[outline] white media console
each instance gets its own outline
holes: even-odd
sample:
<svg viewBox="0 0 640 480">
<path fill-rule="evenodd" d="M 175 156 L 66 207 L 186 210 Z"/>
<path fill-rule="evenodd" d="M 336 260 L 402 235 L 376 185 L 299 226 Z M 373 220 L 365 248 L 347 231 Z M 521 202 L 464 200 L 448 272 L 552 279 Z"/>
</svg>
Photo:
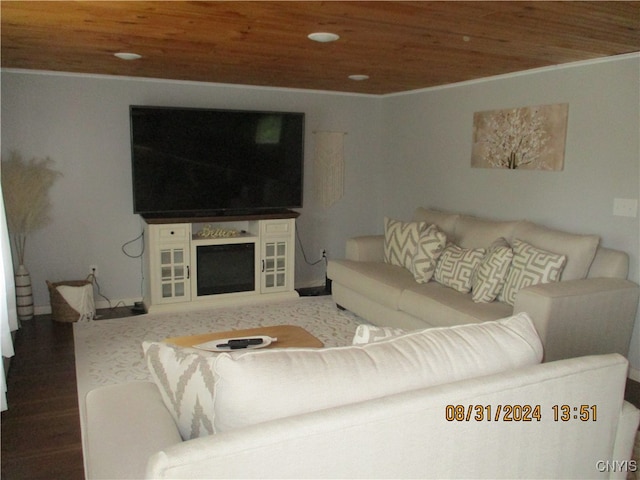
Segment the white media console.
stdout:
<svg viewBox="0 0 640 480">
<path fill-rule="evenodd" d="M 268 215 L 175 219 L 155 219 L 145 218 L 144 241 L 145 246 L 144 263 L 144 306 L 148 312 L 166 311 L 211 305 L 238 305 L 268 300 L 280 300 L 299 296 L 294 288 L 295 256 L 295 219 L 299 213 L 290 212 Z"/>
</svg>

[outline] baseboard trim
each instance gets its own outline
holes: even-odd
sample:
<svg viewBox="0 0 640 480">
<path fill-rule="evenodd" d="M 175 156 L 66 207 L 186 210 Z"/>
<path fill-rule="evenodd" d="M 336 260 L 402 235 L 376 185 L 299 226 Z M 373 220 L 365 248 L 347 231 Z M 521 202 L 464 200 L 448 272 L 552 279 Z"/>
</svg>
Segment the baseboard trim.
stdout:
<svg viewBox="0 0 640 480">
<path fill-rule="evenodd" d="M 127 299 L 116 299 L 109 301 L 103 299 L 95 300 L 96 309 L 104 309 L 113 308 L 121 306 L 133 306 L 137 302 L 141 302 L 143 298 L 129 298 Z M 44 305 L 40 306 L 34 306 L 34 315 L 46 315 L 51 314 L 51 305 Z"/>
</svg>

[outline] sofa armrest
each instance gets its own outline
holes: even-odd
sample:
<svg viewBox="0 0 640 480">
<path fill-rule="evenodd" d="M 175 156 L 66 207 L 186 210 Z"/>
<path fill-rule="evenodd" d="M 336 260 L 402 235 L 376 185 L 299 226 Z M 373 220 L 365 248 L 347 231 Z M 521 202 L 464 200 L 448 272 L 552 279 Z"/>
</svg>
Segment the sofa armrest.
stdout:
<svg viewBox="0 0 640 480">
<path fill-rule="evenodd" d="M 346 259 L 360 261 L 384 261 L 384 235 L 372 235 L 370 236 L 361 236 L 348 239 L 346 243 Z"/>
<path fill-rule="evenodd" d="M 638 433 L 638 427 L 640 424 L 640 410 L 625 400 L 622 407 L 615 436 L 612 460 L 620 462 L 633 458 L 633 452 L 635 439 Z M 623 468 L 611 472 L 609 478 L 623 480 L 627 479 L 627 472 Z"/>
<path fill-rule="evenodd" d="M 525 288 L 517 293 L 514 306 L 514 313 L 527 312 L 532 318 L 544 346 L 544 362 L 580 356 L 607 353 L 619 353 L 626 356 L 628 353 L 640 292 L 638 285 L 628 280 L 616 278 L 589 278 L 583 279 L 536 285 Z"/>
<path fill-rule="evenodd" d="M 86 397 L 86 421 L 85 458 L 87 479 L 139 479 L 144 477 L 147 461 L 153 453 L 175 444 L 182 443 L 181 436 L 171 415 L 164 405 L 156 385 L 150 382 L 133 382 L 102 387 L 89 392 Z"/>
</svg>

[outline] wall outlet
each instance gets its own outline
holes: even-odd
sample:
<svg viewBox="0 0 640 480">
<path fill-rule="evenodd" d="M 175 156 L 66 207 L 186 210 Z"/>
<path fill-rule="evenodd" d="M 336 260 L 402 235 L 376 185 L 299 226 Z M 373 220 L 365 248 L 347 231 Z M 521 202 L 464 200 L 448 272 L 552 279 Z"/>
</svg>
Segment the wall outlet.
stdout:
<svg viewBox="0 0 640 480">
<path fill-rule="evenodd" d="M 98 276 L 98 266 L 96 265 L 90 265 L 89 268 L 89 274 L 92 275 L 97 278 Z"/>
<path fill-rule="evenodd" d="M 613 216 L 635 217 L 637 216 L 638 206 L 638 200 L 636 199 L 614 198 Z"/>
<path fill-rule="evenodd" d="M 327 257 L 327 253 L 326 249 L 322 248 L 321 250 L 320 248 L 320 258 L 325 258 Z"/>
</svg>

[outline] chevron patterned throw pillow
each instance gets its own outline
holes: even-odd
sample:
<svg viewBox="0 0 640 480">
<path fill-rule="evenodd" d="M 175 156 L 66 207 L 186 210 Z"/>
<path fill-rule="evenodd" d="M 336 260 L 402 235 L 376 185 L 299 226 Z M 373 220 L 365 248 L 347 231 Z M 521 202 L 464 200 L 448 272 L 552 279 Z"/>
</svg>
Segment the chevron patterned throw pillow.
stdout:
<svg viewBox="0 0 640 480">
<path fill-rule="evenodd" d="M 472 298 L 474 302 L 481 303 L 487 303 L 492 302 L 496 299 L 503 288 L 510 268 L 513 257 L 513 252 L 507 241 L 501 237 L 492 243 L 477 270 L 473 279 L 472 292 Z"/>
<path fill-rule="evenodd" d="M 419 283 L 426 283 L 430 281 L 434 274 L 438 260 L 446 244 L 446 235 L 435 225 L 429 225 L 420 235 L 414 256 L 413 255 L 411 266 L 411 271 L 415 279 Z"/>
<path fill-rule="evenodd" d="M 183 440 L 209 435 L 213 433 L 214 407 L 214 363 L 216 356 L 197 352 L 191 349 L 179 347 L 160 342 L 146 342 L 142 343 L 148 369 L 161 394 L 164 404 L 174 418 Z"/>
<path fill-rule="evenodd" d="M 416 251 L 420 235 L 425 230 L 427 226 L 426 222 L 403 222 L 385 217 L 384 222 L 385 229 L 384 250 L 384 258 L 385 262 L 390 264 L 404 267 L 411 271 L 413 258 Z"/>
<path fill-rule="evenodd" d="M 407 330 L 393 327 L 381 327 L 365 324 L 360 324 L 357 328 L 352 341 L 352 345 L 363 345 L 388 339 L 408 333 Z"/>
<path fill-rule="evenodd" d="M 485 248 L 471 249 L 464 249 L 452 243 L 446 246 L 439 259 L 435 271 L 434 278 L 437 282 L 461 292 L 466 293 L 470 292 L 472 285 L 472 279 L 475 271 L 485 255 Z"/>
<path fill-rule="evenodd" d="M 513 244 L 514 255 L 511 268 L 508 275 L 502 293 L 498 296 L 499 300 L 514 305 L 516 295 L 519 290 L 525 287 L 541 283 L 549 283 L 559 281 L 562 272 L 566 263 L 566 256 L 546 251 L 535 247 L 525 242 L 518 239 L 514 239 Z"/>
</svg>

